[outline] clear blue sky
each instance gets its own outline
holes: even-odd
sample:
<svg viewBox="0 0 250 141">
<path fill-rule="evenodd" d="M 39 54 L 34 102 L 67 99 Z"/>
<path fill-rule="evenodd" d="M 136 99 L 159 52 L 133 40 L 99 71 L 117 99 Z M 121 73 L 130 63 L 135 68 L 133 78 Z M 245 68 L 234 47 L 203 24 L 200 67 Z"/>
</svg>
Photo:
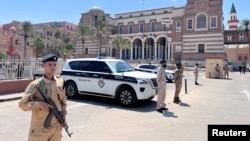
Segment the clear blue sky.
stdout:
<svg viewBox="0 0 250 141">
<path fill-rule="evenodd" d="M 84 13 L 88 11 L 90 7 L 95 6 L 99 6 L 103 8 L 105 12 L 110 14 L 113 16 L 114 14 L 130 12 L 143 10 L 160 8 L 167 7 L 178 7 L 185 6 L 187 0 L 143 0 L 126 0 L 1 0 L 0 5 L 0 25 L 4 24 L 9 23 L 13 20 L 21 21 L 30 21 L 35 24 L 35 23 L 39 23 L 55 21 L 66 21 L 78 24 L 80 18 L 82 13 Z M 233 1 L 234 3 L 238 14 L 238 18 L 241 22 L 244 19 L 250 19 L 249 9 L 249 0 L 223 0 L 224 24 L 229 18 L 229 14 L 231 7 Z M 224 25 L 227 27 L 227 24 Z"/>
</svg>

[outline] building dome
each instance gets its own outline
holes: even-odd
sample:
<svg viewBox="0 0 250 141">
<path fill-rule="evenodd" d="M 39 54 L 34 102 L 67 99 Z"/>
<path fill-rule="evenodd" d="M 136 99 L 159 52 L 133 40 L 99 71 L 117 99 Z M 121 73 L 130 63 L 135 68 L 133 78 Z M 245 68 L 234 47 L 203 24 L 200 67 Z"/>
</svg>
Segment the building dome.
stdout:
<svg viewBox="0 0 250 141">
<path fill-rule="evenodd" d="M 104 13 L 104 11 L 101 7 L 97 6 L 94 6 L 90 8 L 89 11 L 91 13 L 101 12 Z"/>
<path fill-rule="evenodd" d="M 16 28 L 12 26 L 9 30 L 9 31 L 16 32 Z"/>
</svg>

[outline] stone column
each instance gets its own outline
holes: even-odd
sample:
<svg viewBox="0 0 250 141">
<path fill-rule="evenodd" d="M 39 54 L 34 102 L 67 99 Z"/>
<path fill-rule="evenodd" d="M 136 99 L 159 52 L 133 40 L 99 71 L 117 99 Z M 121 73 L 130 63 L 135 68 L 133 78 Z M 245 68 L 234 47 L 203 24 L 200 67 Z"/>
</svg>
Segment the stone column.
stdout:
<svg viewBox="0 0 250 141">
<path fill-rule="evenodd" d="M 130 60 L 133 60 L 133 43 L 131 43 L 131 50 L 130 48 L 131 52 L 129 53 L 131 53 Z"/>
<path fill-rule="evenodd" d="M 112 57 L 112 48 L 110 44 L 109 47 L 109 56 Z"/>
<path fill-rule="evenodd" d="M 155 42 L 154 45 L 154 51 L 155 49 L 154 54 L 154 60 L 158 59 L 157 58 L 157 42 Z"/>
<path fill-rule="evenodd" d="M 138 49 L 137 45 L 134 45 L 135 49 L 135 58 L 133 59 L 138 59 L 137 52 L 137 47 Z"/>
<path fill-rule="evenodd" d="M 120 49 L 120 58 L 119 59 L 123 58 L 122 57 L 122 49 Z"/>
<path fill-rule="evenodd" d="M 168 45 L 168 58 L 166 59 L 170 60 L 171 58 L 171 46 L 169 42 Z"/>
<path fill-rule="evenodd" d="M 142 55 L 141 59 L 144 60 L 144 43 L 142 43 L 142 47 L 141 54 L 142 52 L 141 57 Z"/>
</svg>

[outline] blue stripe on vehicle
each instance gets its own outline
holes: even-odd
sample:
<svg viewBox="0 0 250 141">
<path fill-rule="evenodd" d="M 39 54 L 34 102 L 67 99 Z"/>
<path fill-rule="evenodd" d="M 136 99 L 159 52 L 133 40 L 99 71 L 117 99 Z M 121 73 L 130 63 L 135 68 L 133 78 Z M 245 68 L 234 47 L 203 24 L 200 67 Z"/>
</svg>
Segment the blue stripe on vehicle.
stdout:
<svg viewBox="0 0 250 141">
<path fill-rule="evenodd" d="M 137 83 L 137 79 L 132 77 L 124 76 L 120 75 L 104 74 L 97 73 L 93 72 L 89 73 L 90 72 L 82 72 L 66 71 L 62 71 L 61 76 L 63 75 L 72 76 L 84 77 L 95 78 L 101 78 L 111 80 L 124 81 L 126 82 Z"/>
</svg>

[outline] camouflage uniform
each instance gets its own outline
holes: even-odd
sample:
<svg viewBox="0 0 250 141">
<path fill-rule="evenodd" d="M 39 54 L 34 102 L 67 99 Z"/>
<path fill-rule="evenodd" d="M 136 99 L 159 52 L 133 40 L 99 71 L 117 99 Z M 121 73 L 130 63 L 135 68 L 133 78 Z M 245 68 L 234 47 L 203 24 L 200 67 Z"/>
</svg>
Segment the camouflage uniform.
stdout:
<svg viewBox="0 0 250 141">
<path fill-rule="evenodd" d="M 173 102 L 176 103 L 177 103 L 181 102 L 179 97 L 180 91 L 181 93 L 182 83 L 183 72 L 182 65 L 180 64 L 176 64 L 178 65 L 177 68 L 174 73 L 174 78 L 175 88 L 176 86 L 175 90 L 175 94 Z"/>
<path fill-rule="evenodd" d="M 215 78 L 218 79 L 220 78 L 220 68 L 218 64 L 216 64 L 215 69 Z"/>
<path fill-rule="evenodd" d="M 54 115 L 49 123 L 49 127 L 45 127 L 45 123 L 51 109 L 50 108 L 51 105 L 48 105 L 45 101 L 41 93 L 37 89 L 38 85 L 41 90 L 45 94 L 52 99 L 57 107 L 57 109 L 61 112 L 65 121 L 66 112 L 67 114 L 66 108 L 67 104 L 66 103 L 66 97 L 64 87 L 64 80 L 58 76 L 51 75 L 52 72 L 54 75 L 54 71 L 56 66 L 54 63 L 57 61 L 57 57 L 53 54 L 49 54 L 44 56 L 42 60 L 45 73 L 43 77 L 37 80 L 32 81 L 28 86 L 25 91 L 23 96 L 19 103 L 19 107 L 24 111 L 30 111 L 32 112 L 30 129 L 29 134 L 29 141 L 61 141 L 62 126 Z M 46 74 L 51 78 L 46 78 Z M 49 61 L 49 63 L 45 62 Z"/>
<path fill-rule="evenodd" d="M 157 103 L 157 107 L 156 109 L 164 108 L 166 106 L 165 102 L 166 90 L 166 76 L 165 69 L 164 67 L 160 67 L 160 69 L 158 71 L 157 75 L 158 91 Z"/>
<path fill-rule="evenodd" d="M 224 73 L 224 78 L 227 79 L 229 78 L 229 68 L 227 64 L 223 67 Z"/>
<path fill-rule="evenodd" d="M 42 79 L 35 80 L 29 84 L 29 85 L 26 89 L 22 98 L 19 103 L 19 107 L 24 111 L 32 111 L 31 124 L 29 134 L 29 141 L 61 141 L 61 135 L 62 127 L 58 120 L 57 120 L 55 116 L 52 119 L 49 128 L 45 128 L 44 125 L 46 119 L 49 113 L 49 109 L 48 111 L 46 111 L 39 109 L 38 104 L 39 101 L 44 101 L 42 95 L 38 92 L 36 87 L 39 83 L 41 80 L 42 85 L 44 85 L 46 89 L 46 91 L 49 97 L 52 98 L 56 105 L 59 110 L 63 113 L 63 114 L 65 118 L 66 112 L 66 105 L 67 107 L 66 101 L 66 97 L 64 89 L 63 90 L 64 81 L 62 78 L 53 76 L 55 77 L 51 80 L 47 79 L 44 77 L 40 78 Z"/>
<path fill-rule="evenodd" d="M 198 81 L 198 77 L 199 67 L 198 69 L 199 66 L 197 62 L 195 65 L 194 75 L 195 73 L 195 85 L 199 85 L 200 84 L 196 81 Z"/>
</svg>

